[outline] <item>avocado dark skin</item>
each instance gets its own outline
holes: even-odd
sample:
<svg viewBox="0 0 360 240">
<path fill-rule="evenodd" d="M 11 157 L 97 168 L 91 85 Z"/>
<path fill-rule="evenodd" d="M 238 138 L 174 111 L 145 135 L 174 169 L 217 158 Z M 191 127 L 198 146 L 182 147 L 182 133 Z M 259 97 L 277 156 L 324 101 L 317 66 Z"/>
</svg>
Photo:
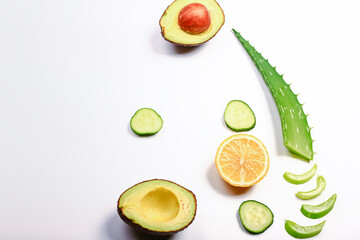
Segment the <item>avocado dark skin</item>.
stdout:
<svg viewBox="0 0 360 240">
<path fill-rule="evenodd" d="M 120 195 L 117 202 L 117 210 L 118 214 L 123 221 L 135 230 L 136 230 L 145 234 L 147 234 L 161 237 L 162 236 L 169 236 L 179 232 L 185 229 L 192 223 L 195 218 L 196 212 L 197 203 L 195 195 L 189 190 L 171 181 L 160 179 L 151 179 L 153 180 L 149 180 L 141 182 L 129 188 Z M 190 193 L 191 193 L 194 199 L 195 203 L 195 211 L 193 216 L 190 222 L 186 225 L 181 228 L 177 229 L 173 231 L 159 231 L 148 229 L 136 223 L 131 219 L 130 219 L 124 214 L 122 208 L 118 206 L 120 205 L 120 200 L 123 194 L 128 190 L 136 186 L 147 182 L 155 181 L 157 180 L 164 181 L 172 183 L 186 190 Z"/>
</svg>

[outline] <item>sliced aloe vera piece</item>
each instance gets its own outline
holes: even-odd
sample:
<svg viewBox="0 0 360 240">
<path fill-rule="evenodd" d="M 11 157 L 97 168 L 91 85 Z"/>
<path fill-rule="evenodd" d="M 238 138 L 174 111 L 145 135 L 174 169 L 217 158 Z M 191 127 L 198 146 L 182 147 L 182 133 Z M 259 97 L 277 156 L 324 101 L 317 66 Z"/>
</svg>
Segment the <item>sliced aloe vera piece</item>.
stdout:
<svg viewBox="0 0 360 240">
<path fill-rule="evenodd" d="M 313 205 L 303 204 L 301 208 L 301 213 L 302 211 L 303 215 L 309 218 L 316 219 L 320 218 L 328 214 L 333 208 L 337 198 L 337 194 L 333 194 L 329 199 L 322 203 L 318 205 Z"/>
<path fill-rule="evenodd" d="M 326 185 L 326 182 L 324 177 L 322 176 L 318 176 L 317 181 L 317 187 L 311 191 L 303 192 L 300 191 L 295 194 L 298 198 L 305 200 L 310 199 L 312 199 L 316 197 L 321 194 L 321 192 L 325 189 Z"/>
<path fill-rule="evenodd" d="M 317 170 L 317 164 L 313 164 L 315 165 L 307 172 L 303 174 L 297 175 L 299 174 L 294 174 L 289 172 L 285 172 L 283 176 L 285 180 L 289 182 L 289 183 L 296 184 L 301 184 L 305 183 L 311 179 L 315 174 Z"/>
<path fill-rule="evenodd" d="M 323 228 L 325 224 L 325 221 L 322 222 L 316 225 L 310 226 L 302 226 L 296 223 L 289 220 L 285 220 L 285 228 L 287 232 L 287 233 L 295 238 L 303 239 L 308 238 L 315 236 L 319 234 Z"/>
</svg>

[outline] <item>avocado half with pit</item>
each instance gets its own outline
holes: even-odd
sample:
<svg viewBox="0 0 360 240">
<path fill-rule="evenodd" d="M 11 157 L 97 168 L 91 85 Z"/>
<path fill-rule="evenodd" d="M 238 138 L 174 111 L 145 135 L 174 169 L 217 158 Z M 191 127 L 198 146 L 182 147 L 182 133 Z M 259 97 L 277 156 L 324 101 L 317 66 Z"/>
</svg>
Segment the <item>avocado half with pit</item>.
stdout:
<svg viewBox="0 0 360 240">
<path fill-rule="evenodd" d="M 209 40 L 214 37 L 224 24 L 225 20 L 224 12 L 218 3 L 214 0 L 175 0 L 164 12 L 160 20 L 161 33 L 166 40 L 178 45 L 187 46 L 197 46 Z"/>
<path fill-rule="evenodd" d="M 131 187 L 122 193 L 118 199 L 117 210 L 119 215 L 123 221 L 135 229 L 147 233 L 159 235 L 170 235 L 185 229 L 187 227 L 192 223 L 195 217 L 197 206 L 196 197 L 191 191 L 171 181 L 158 179 L 154 179 L 139 183 Z"/>
</svg>

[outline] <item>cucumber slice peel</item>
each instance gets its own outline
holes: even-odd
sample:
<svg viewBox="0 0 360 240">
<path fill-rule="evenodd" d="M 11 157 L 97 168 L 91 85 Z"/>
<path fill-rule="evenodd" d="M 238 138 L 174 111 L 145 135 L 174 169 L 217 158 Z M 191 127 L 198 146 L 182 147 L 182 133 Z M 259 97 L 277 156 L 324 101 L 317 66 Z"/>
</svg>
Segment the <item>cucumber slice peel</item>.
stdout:
<svg viewBox="0 0 360 240">
<path fill-rule="evenodd" d="M 322 203 L 318 205 L 313 205 L 303 204 L 301 208 L 301 213 L 302 211 L 303 215 L 309 218 L 316 219 L 320 218 L 328 214 L 333 208 L 337 198 L 337 194 L 333 194 L 329 199 Z"/>
<path fill-rule="evenodd" d="M 285 172 L 283 176 L 285 180 L 289 182 L 289 183 L 296 184 L 301 184 L 305 183 L 311 179 L 315 174 L 317 170 L 317 164 L 313 164 L 315 165 L 307 172 L 299 175 L 288 172 Z"/>
<path fill-rule="evenodd" d="M 289 220 L 285 220 L 285 228 L 287 232 L 287 233 L 295 238 L 303 239 L 305 238 L 309 238 L 318 235 L 321 231 L 325 224 L 325 221 L 322 222 L 316 225 L 310 226 L 303 226 L 299 225 L 296 223 Z"/>
<path fill-rule="evenodd" d="M 226 125 L 232 130 L 236 132 L 248 131 L 255 127 L 256 123 L 256 119 L 254 114 L 252 110 L 245 102 L 238 100 L 231 100 L 227 105 L 225 109 L 224 116 L 224 120 Z"/>
<path fill-rule="evenodd" d="M 163 121 L 160 115 L 154 110 L 150 108 L 142 108 L 138 110 L 137 110 L 130 120 L 130 126 L 133 132 L 140 136 L 148 136 L 153 135 L 160 131 L 162 127 L 163 123 Z"/>
<path fill-rule="evenodd" d="M 316 197 L 321 194 L 321 192 L 325 189 L 326 185 L 326 182 L 324 177 L 322 176 L 318 176 L 317 181 L 317 187 L 311 191 L 303 192 L 300 191 L 295 194 L 298 198 L 305 200 L 312 199 Z"/>
<path fill-rule="evenodd" d="M 272 225 L 274 216 L 271 210 L 264 204 L 254 200 L 247 200 L 242 203 L 239 208 L 239 214 L 242 224 L 247 231 L 254 234 L 259 234 L 264 232 L 265 231 Z"/>
</svg>

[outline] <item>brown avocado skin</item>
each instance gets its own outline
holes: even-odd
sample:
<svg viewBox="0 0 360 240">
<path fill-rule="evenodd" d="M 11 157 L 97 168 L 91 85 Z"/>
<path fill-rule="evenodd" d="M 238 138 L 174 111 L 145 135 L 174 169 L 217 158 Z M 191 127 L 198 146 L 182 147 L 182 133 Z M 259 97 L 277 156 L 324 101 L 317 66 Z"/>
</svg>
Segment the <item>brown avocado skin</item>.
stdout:
<svg viewBox="0 0 360 240">
<path fill-rule="evenodd" d="M 193 192 L 185 188 L 178 184 L 168 180 L 160 179 L 150 179 L 152 180 L 147 180 L 136 184 L 124 191 L 119 197 L 117 203 L 117 210 L 118 214 L 123 221 L 135 230 L 136 230 L 145 234 L 160 236 L 167 236 L 172 235 L 185 229 L 194 221 L 196 213 L 197 207 L 197 202 L 196 197 Z M 119 208 L 119 205 L 121 197 L 126 191 L 137 185 L 141 184 L 145 182 L 154 181 L 154 180 L 158 180 L 170 182 L 179 186 L 183 188 L 193 195 L 195 203 L 195 212 L 193 217 L 190 223 L 182 228 L 178 229 L 175 231 L 156 231 L 149 229 L 145 228 L 142 226 L 134 222 L 123 214 L 122 208 Z"/>
<path fill-rule="evenodd" d="M 165 37 L 165 32 L 164 28 L 161 24 L 161 20 L 163 16 L 167 13 L 168 10 L 171 5 L 171 3 L 165 10 L 161 17 L 159 21 L 159 23 L 161 30 L 162 37 L 167 41 L 174 44 L 178 46 L 185 47 L 195 47 L 201 45 L 206 42 L 207 42 L 213 38 L 220 30 L 224 24 L 225 22 L 225 17 L 224 17 L 224 22 L 222 23 L 217 32 L 210 37 L 210 38 L 205 41 L 194 44 L 185 44 L 173 41 L 170 40 Z M 220 10 L 221 8 L 222 15 L 225 16 L 223 11 L 223 10 L 217 2 L 218 1 L 215 1 L 216 3 L 219 7 Z M 194 2 L 196 2 L 195 0 Z"/>
</svg>

